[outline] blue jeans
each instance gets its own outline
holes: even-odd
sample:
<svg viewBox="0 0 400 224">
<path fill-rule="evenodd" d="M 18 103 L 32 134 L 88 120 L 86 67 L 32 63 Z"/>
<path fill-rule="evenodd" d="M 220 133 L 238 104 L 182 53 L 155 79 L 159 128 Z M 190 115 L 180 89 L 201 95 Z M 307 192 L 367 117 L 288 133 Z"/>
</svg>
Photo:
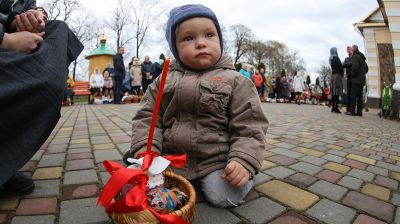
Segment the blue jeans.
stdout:
<svg viewBox="0 0 400 224">
<path fill-rule="evenodd" d="M 200 180 L 200 185 L 206 199 L 209 202 L 214 206 L 223 208 L 227 207 L 236 206 L 243 202 L 243 198 L 247 195 L 254 185 L 254 180 L 249 180 L 246 184 L 241 187 L 234 187 L 227 182 L 226 180 L 221 178 L 222 173 L 223 175 L 223 170 L 216 170 L 206 176 Z"/>
</svg>

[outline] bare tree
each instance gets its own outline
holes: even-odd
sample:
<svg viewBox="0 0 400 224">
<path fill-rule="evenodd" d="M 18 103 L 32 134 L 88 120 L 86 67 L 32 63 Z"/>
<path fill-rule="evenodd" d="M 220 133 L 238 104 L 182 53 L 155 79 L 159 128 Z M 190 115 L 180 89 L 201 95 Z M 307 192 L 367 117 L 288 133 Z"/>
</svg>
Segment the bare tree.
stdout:
<svg viewBox="0 0 400 224">
<path fill-rule="evenodd" d="M 221 33 L 222 33 L 223 48 L 223 52 L 226 53 L 230 52 L 231 48 L 229 42 L 230 44 L 228 29 L 222 24 L 220 24 Z"/>
<path fill-rule="evenodd" d="M 320 80 L 324 83 L 325 86 L 325 83 L 329 83 L 331 75 L 331 70 L 330 66 L 326 63 L 322 63 L 319 68 L 318 68 L 316 72 L 320 75 L 319 76 Z"/>
<path fill-rule="evenodd" d="M 51 20 L 60 20 L 66 22 L 67 22 L 73 17 L 75 12 L 81 7 L 80 3 L 76 0 L 49 0 L 48 2 L 44 4 L 49 16 L 50 21 Z"/>
<path fill-rule="evenodd" d="M 83 8 L 80 3 L 76 0 L 49 0 L 44 4 L 49 15 L 49 19 L 54 20 L 60 20 L 66 22 L 70 28 L 74 33 L 78 39 L 84 46 L 88 43 L 98 35 L 98 27 L 96 22 L 96 18 L 94 18 L 93 13 L 89 13 L 88 10 Z M 76 76 L 76 72 L 77 64 L 81 61 L 77 59 L 73 63 L 72 73 L 74 80 Z"/>
<path fill-rule="evenodd" d="M 255 40 L 257 41 L 251 41 L 249 45 L 248 53 L 247 53 L 249 61 L 252 64 L 254 64 L 258 66 L 262 64 L 265 58 L 265 53 L 267 50 L 267 46 L 264 42 L 260 40 Z"/>
<path fill-rule="evenodd" d="M 150 26 L 157 20 L 157 16 L 163 11 L 163 7 L 159 5 L 160 0 L 139 0 L 138 3 L 133 5 L 132 10 L 133 8 L 134 23 L 136 27 L 135 40 L 136 38 L 136 56 L 139 57 L 139 51 L 147 36 Z"/>
<path fill-rule="evenodd" d="M 266 64 L 267 71 L 270 73 L 278 74 L 281 72 L 284 67 L 284 64 L 283 66 L 285 52 L 287 51 L 285 44 L 282 43 L 277 41 L 269 41 L 266 43 L 267 47 L 267 48 L 265 52 Z"/>
<path fill-rule="evenodd" d="M 112 18 L 110 21 L 106 21 L 106 26 L 113 32 L 112 37 L 114 37 L 116 41 L 116 44 L 117 48 L 122 47 L 123 47 L 133 39 L 133 38 L 128 32 L 123 35 L 126 30 L 130 26 L 132 25 L 132 19 L 130 15 L 130 12 L 132 8 L 132 5 L 127 1 L 118 0 L 118 3 L 112 14 Z"/>
<path fill-rule="evenodd" d="M 278 41 L 268 41 L 266 44 L 265 57 L 266 63 L 266 71 L 269 73 L 279 74 L 284 68 L 289 78 L 295 72 L 302 73 L 306 72 L 304 60 L 300 57 L 296 51 L 291 51 L 285 44 Z"/>
<path fill-rule="evenodd" d="M 234 64 L 236 65 L 241 58 L 243 56 L 248 52 L 250 43 L 254 36 L 250 28 L 242 24 L 235 24 L 230 27 L 230 29 L 233 35 L 233 40 L 234 60 Z"/>
<path fill-rule="evenodd" d="M 93 17 L 93 14 L 89 13 L 88 11 L 83 9 L 76 10 L 80 16 L 79 17 L 75 17 L 70 20 L 70 25 L 71 29 L 79 40 L 84 46 L 86 45 L 94 39 L 96 39 L 99 35 L 99 26 L 97 22 L 96 18 Z M 75 81 L 75 76 L 78 60 L 74 60 L 73 73 L 73 78 Z"/>
</svg>

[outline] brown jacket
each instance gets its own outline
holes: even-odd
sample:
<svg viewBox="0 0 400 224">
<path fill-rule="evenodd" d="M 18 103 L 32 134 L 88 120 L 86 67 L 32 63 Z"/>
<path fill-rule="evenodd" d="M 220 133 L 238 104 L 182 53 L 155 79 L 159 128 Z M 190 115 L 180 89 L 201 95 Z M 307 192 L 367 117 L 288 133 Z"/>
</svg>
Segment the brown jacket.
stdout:
<svg viewBox="0 0 400 224">
<path fill-rule="evenodd" d="M 264 156 L 265 146 L 265 136 L 268 125 L 268 121 L 261 109 L 260 101 L 254 84 L 244 76 L 235 71 L 230 59 L 223 56 L 220 61 L 211 69 L 203 72 L 195 72 L 183 69 L 175 63 L 169 69 L 153 141 L 153 150 L 160 152 L 164 155 L 173 154 L 187 154 L 187 164 L 183 169 L 175 171 L 189 179 L 195 179 L 206 175 L 216 170 L 224 168 L 229 161 L 234 160 L 240 163 L 254 175 L 258 173 Z M 153 108 L 160 79 L 156 79 L 150 86 L 141 102 L 141 107 L 133 119 L 132 145 L 131 149 L 134 153 L 145 150 Z"/>
</svg>

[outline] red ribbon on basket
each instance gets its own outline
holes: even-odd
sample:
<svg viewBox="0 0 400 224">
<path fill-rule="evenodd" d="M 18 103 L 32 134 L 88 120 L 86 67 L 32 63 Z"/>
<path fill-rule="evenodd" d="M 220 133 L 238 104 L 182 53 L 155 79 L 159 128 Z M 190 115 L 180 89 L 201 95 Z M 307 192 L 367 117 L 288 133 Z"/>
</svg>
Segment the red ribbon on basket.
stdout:
<svg viewBox="0 0 400 224">
<path fill-rule="evenodd" d="M 147 209 L 160 221 L 165 224 L 186 224 L 188 223 L 175 214 L 160 214 L 151 208 L 148 207 L 146 190 L 148 179 L 147 172 L 154 158 L 160 155 L 152 150 L 152 142 L 163 91 L 170 62 L 168 58 L 164 63 L 163 70 L 156 100 L 153 111 L 146 150 L 146 151 L 138 154 L 137 157 L 144 156 L 143 163 L 140 170 L 129 169 L 117 163 L 105 160 L 103 163 L 106 169 L 111 175 L 111 177 L 103 189 L 99 197 L 97 204 L 100 203 L 106 208 L 106 212 L 109 213 L 113 212 L 120 213 L 138 212 Z M 180 156 L 163 156 L 166 160 L 172 161 L 170 165 L 180 169 L 186 164 L 186 155 L 182 155 Z M 123 186 L 128 183 L 132 184 L 134 187 L 123 197 L 114 202 L 113 203 L 113 198 L 119 193 Z"/>
</svg>

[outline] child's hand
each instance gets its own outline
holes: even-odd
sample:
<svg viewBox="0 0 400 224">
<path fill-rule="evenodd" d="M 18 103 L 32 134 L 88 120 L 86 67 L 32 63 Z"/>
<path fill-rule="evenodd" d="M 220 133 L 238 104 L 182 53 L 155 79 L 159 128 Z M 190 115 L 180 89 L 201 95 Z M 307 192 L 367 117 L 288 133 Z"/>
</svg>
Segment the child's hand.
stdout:
<svg viewBox="0 0 400 224">
<path fill-rule="evenodd" d="M 239 163 L 235 161 L 230 161 L 227 165 L 224 170 L 224 172 L 221 177 L 225 179 L 230 184 L 235 187 L 241 187 L 249 180 L 251 176 L 248 170 Z"/>
</svg>

